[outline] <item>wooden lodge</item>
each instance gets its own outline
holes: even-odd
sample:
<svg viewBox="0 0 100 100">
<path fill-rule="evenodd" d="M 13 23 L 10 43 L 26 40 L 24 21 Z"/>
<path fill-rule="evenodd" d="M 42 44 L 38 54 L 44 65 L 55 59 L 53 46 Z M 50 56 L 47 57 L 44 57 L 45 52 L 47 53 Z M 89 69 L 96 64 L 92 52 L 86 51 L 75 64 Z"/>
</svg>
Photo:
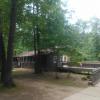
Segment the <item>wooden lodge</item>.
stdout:
<svg viewBox="0 0 100 100">
<path fill-rule="evenodd" d="M 20 67 L 18 68 L 25 67 L 32 67 L 34 64 L 34 52 L 32 51 L 28 52 L 24 52 L 18 55 L 14 56 L 13 61 L 14 68 L 15 67 Z"/>
<path fill-rule="evenodd" d="M 55 53 L 54 52 L 49 50 L 50 51 L 44 51 L 46 52 L 42 51 L 38 56 L 37 54 L 37 58 L 39 55 L 39 61 L 41 62 L 38 62 L 42 65 L 41 66 L 42 69 L 47 71 L 48 70 L 54 70 L 55 67 L 65 67 L 67 63 L 69 60 L 68 56 L 64 55 L 60 55 Z M 24 67 L 29 68 L 33 67 L 34 69 L 35 60 L 34 51 L 27 51 L 29 52 L 24 52 L 18 55 L 14 56 L 13 61 L 13 63 L 14 67 L 21 68 L 26 68 Z"/>
</svg>

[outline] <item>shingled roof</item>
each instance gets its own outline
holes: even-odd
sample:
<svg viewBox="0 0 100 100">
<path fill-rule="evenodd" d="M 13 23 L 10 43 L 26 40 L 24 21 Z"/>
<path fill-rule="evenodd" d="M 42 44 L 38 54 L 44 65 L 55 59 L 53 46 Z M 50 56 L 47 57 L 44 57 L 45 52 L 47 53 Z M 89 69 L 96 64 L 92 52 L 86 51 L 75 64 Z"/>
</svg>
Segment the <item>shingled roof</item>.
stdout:
<svg viewBox="0 0 100 100">
<path fill-rule="evenodd" d="M 25 57 L 30 56 L 34 56 L 34 51 L 26 51 L 22 53 L 15 56 L 13 57 Z M 40 51 L 45 53 L 45 54 L 53 52 L 55 52 L 51 49 L 43 49 Z"/>
<path fill-rule="evenodd" d="M 30 56 L 34 56 L 34 51 L 26 51 L 20 54 L 15 56 L 16 57 L 25 57 Z"/>
</svg>

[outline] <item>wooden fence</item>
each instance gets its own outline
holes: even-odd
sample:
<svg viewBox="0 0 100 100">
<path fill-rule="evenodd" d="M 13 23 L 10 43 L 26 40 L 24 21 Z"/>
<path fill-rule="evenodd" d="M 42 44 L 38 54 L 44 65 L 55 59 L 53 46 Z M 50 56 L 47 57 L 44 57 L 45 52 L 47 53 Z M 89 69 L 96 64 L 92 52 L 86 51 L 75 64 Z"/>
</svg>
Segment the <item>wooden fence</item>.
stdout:
<svg viewBox="0 0 100 100">
<path fill-rule="evenodd" d="M 100 64 L 98 63 L 81 63 L 81 67 L 85 67 L 92 68 L 99 68 L 100 66 Z"/>
<path fill-rule="evenodd" d="M 100 80 L 100 68 L 96 68 L 98 69 L 92 71 L 92 73 L 90 77 L 89 83 L 90 85 L 94 85 L 98 83 Z"/>
</svg>

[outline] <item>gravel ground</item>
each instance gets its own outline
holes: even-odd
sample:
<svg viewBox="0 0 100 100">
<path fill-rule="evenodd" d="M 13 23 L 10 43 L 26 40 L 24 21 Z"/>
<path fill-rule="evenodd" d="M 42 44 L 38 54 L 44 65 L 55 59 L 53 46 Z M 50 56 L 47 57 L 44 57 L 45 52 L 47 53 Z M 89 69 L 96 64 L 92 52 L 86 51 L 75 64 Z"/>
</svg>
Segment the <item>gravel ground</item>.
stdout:
<svg viewBox="0 0 100 100">
<path fill-rule="evenodd" d="M 33 71 L 28 70 L 24 69 L 26 70 L 23 70 L 23 72 L 21 72 L 22 70 L 16 74 L 19 74 L 14 76 L 15 77 L 15 81 L 17 85 L 18 85 L 16 89 L 12 89 L 10 90 L 8 89 L 4 91 L 0 91 L 0 100 L 62 100 L 66 97 L 71 95 L 82 90 L 83 89 L 85 88 L 81 87 L 83 88 L 71 86 L 65 86 L 57 84 L 49 83 L 49 82 L 42 79 L 38 78 L 34 76 L 33 77 L 31 72 Z M 19 70 L 20 69 L 16 70 L 19 71 Z M 21 73 L 25 72 L 24 73 L 24 74 Z"/>
</svg>

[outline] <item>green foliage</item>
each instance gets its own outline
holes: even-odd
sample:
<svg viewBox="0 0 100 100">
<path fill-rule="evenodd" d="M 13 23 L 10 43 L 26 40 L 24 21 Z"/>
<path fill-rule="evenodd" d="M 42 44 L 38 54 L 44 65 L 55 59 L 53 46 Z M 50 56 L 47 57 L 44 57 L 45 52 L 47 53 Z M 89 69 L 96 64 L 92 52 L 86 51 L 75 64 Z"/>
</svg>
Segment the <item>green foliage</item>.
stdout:
<svg viewBox="0 0 100 100">
<path fill-rule="evenodd" d="M 89 61 L 94 60 L 100 60 L 99 58 L 100 50 L 100 40 L 99 42 L 100 38 L 100 29 L 99 31 L 100 27 L 100 19 L 96 18 L 91 19 L 89 22 L 84 22 L 79 20 L 79 21 L 80 22 L 76 23 L 76 27 L 79 31 L 80 35 L 78 41 L 79 39 L 79 42 L 78 49 L 77 49 L 80 54 L 81 54 L 80 56 L 81 59 L 79 60 L 89 60 L 87 61 L 91 60 Z M 80 57 L 75 56 L 74 56 L 76 60 L 76 57 L 78 58 Z"/>
<path fill-rule="evenodd" d="M 64 34 L 64 30 L 65 18 L 64 12 L 61 7 L 60 1 L 58 0 L 57 1 L 47 0 L 34 1 L 28 0 L 31 2 L 25 2 L 25 6 L 24 4 L 22 11 L 23 13 L 20 17 L 21 17 L 20 23 L 18 21 L 17 28 L 17 33 L 15 37 L 16 37 L 15 42 L 15 51 L 19 50 L 20 49 L 20 45 L 22 49 L 23 48 L 24 51 L 26 47 L 27 49 L 25 50 L 32 50 L 33 48 L 34 43 L 32 42 L 34 42 L 33 38 L 34 34 L 33 36 L 33 31 L 36 25 L 38 24 L 38 26 L 40 34 L 40 44 L 39 48 L 41 49 L 50 48 L 54 48 L 55 46 L 62 45 Z M 38 2 L 39 7 L 38 16 L 37 14 L 33 14 L 33 8 L 31 8 L 37 4 Z M 20 18 L 17 18 L 19 19 L 20 19 Z M 18 50 L 17 48 L 18 48 L 19 48 Z"/>
<path fill-rule="evenodd" d="M 79 62 L 71 61 L 72 62 L 68 62 L 68 66 L 79 66 L 80 68 L 80 63 Z"/>
<path fill-rule="evenodd" d="M 85 22 L 81 20 L 77 20 L 79 21 L 74 25 L 69 24 L 69 20 L 65 18 L 65 12 L 66 12 L 68 16 L 67 8 L 66 10 L 63 10 L 61 6 L 63 6 L 61 2 L 61 0 L 19 0 L 17 6 L 17 19 L 16 28 L 17 28 L 15 36 L 14 49 L 14 54 L 18 54 L 24 51 L 29 51 L 34 50 L 34 29 L 38 26 L 40 38 L 39 37 L 40 41 L 39 49 L 42 49 L 53 48 L 57 46 L 61 49 L 59 49 L 60 52 L 68 55 L 72 61 L 76 62 L 84 60 L 100 60 L 100 29 L 100 19 L 96 18 L 91 19 L 91 21 L 89 22 Z M 9 26 L 9 11 L 10 1 L 8 0 L 4 0 L 2 1 L 0 0 L 0 10 L 2 11 L 3 19 L 3 24 L 4 28 L 3 29 L 5 44 L 7 45 L 8 34 Z M 37 10 L 37 5 L 38 7 L 38 13 Z"/>
</svg>

